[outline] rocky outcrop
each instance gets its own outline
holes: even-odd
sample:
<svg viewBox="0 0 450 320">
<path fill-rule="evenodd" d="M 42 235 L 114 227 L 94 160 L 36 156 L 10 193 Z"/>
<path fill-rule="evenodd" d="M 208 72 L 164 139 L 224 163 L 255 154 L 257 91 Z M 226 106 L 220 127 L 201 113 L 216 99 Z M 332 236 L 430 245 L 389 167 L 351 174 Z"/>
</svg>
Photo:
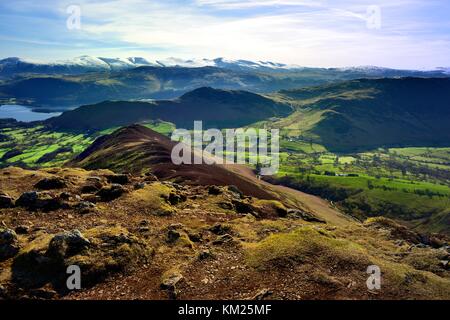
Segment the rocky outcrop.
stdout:
<svg viewBox="0 0 450 320">
<path fill-rule="evenodd" d="M 1 229 L 0 227 L 0 261 L 2 261 L 10 258 L 15 256 L 19 251 L 20 248 L 19 243 L 17 236 L 17 235 L 13 230 L 9 229 Z"/>
<path fill-rule="evenodd" d="M 10 208 L 14 207 L 15 203 L 14 198 L 7 194 L 8 193 L 0 192 L 0 208 Z"/>
<path fill-rule="evenodd" d="M 118 184 L 124 185 L 129 183 L 129 176 L 125 174 L 116 174 L 114 175 L 107 175 L 106 178 L 109 183 Z"/>
<path fill-rule="evenodd" d="M 311 213 L 306 212 L 301 210 L 295 209 L 288 209 L 287 212 L 287 218 L 296 219 L 301 219 L 305 221 L 309 222 L 326 223 L 326 221 L 316 216 Z"/>
<path fill-rule="evenodd" d="M 24 252 L 16 256 L 12 264 L 13 281 L 18 287 L 37 289 L 50 285 L 60 293 L 67 291 L 66 284 L 66 271 L 68 266 L 76 265 L 80 268 L 83 287 L 89 287 L 101 281 L 113 273 L 131 270 L 134 266 L 146 263 L 153 253 L 152 249 L 147 243 L 120 227 L 98 227 L 82 232 L 75 230 L 65 232 L 55 235 L 45 244 L 44 239 L 48 238 L 48 234 L 40 237 L 33 249 Z"/>
<path fill-rule="evenodd" d="M 79 253 L 90 246 L 90 241 L 83 236 L 80 231 L 76 230 L 72 230 L 74 231 L 66 232 L 54 236 L 50 242 L 46 255 L 53 258 L 58 260 L 62 260 L 67 257 L 75 255 Z"/>
<path fill-rule="evenodd" d="M 123 195 L 126 191 L 124 187 L 122 185 L 118 184 L 113 184 L 110 186 L 104 187 L 96 193 L 101 199 L 103 201 L 111 201 L 116 199 Z"/>
<path fill-rule="evenodd" d="M 66 182 L 63 178 L 57 177 L 54 177 L 50 178 L 44 178 L 34 185 L 37 189 L 46 190 L 61 189 L 67 187 L 67 183 Z"/>
<path fill-rule="evenodd" d="M 39 210 L 50 211 L 59 209 L 63 205 L 60 199 L 47 192 L 29 191 L 31 192 L 26 192 L 22 194 L 16 202 L 16 206 L 24 207 L 30 210 Z"/>
</svg>

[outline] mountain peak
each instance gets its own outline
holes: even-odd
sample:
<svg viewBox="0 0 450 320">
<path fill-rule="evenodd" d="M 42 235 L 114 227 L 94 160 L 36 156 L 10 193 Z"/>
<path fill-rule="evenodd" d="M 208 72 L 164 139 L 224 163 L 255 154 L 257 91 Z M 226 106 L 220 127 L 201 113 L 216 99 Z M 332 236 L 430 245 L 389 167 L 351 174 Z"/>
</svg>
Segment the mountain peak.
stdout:
<svg viewBox="0 0 450 320">
<path fill-rule="evenodd" d="M 162 135 L 141 125 L 135 124 L 117 130 L 111 134 L 99 138 L 75 159 L 71 162 L 70 166 L 89 168 L 108 168 L 117 171 L 129 171 L 136 173 L 150 169 L 160 180 L 175 180 L 194 185 L 235 185 L 246 195 L 267 199 L 275 199 L 272 194 L 263 189 L 261 185 L 246 179 L 220 165 L 213 165 L 201 164 L 193 166 L 189 165 L 174 165 L 171 159 L 172 149 L 177 143 Z M 131 163 L 127 163 L 124 159 L 133 159 Z"/>
</svg>

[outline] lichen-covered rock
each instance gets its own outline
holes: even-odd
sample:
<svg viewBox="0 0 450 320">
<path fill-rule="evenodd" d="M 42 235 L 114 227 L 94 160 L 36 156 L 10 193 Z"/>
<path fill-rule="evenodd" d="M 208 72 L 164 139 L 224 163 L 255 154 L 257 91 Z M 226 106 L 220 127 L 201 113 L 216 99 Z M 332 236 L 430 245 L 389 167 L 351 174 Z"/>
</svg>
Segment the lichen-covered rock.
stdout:
<svg viewBox="0 0 450 320">
<path fill-rule="evenodd" d="M 166 241 L 169 243 L 175 243 L 181 236 L 180 232 L 179 232 L 175 230 L 170 229 L 169 231 L 168 229 L 167 237 Z"/>
<path fill-rule="evenodd" d="M 108 187 L 104 187 L 96 193 L 101 199 L 103 201 L 111 201 L 116 199 L 123 195 L 126 191 L 122 185 L 118 184 L 112 184 L 112 185 Z"/>
<path fill-rule="evenodd" d="M 79 253 L 83 250 L 89 247 L 90 241 L 83 236 L 79 230 L 73 230 L 69 232 L 65 232 L 61 234 L 54 236 L 50 242 L 46 255 L 50 257 L 55 258 L 59 260 L 75 255 Z"/>
<path fill-rule="evenodd" d="M 231 243 L 234 241 L 233 237 L 229 234 L 225 234 L 217 237 L 213 242 L 214 245 L 221 245 Z"/>
<path fill-rule="evenodd" d="M 229 233 L 230 233 L 231 229 L 232 228 L 228 225 L 224 225 L 222 224 L 218 223 L 209 228 L 209 230 L 213 233 L 217 235 L 223 235 Z"/>
<path fill-rule="evenodd" d="M 2 192 L 0 192 L 0 208 L 10 208 L 14 207 L 14 198 L 10 196 L 6 193 Z"/>
<path fill-rule="evenodd" d="M 429 245 L 429 243 L 424 243 L 424 239 L 421 235 L 394 221 L 388 218 L 382 217 L 374 217 L 366 220 L 364 224 L 366 227 L 379 230 L 383 230 L 389 233 L 390 238 L 395 239 L 401 239 L 413 244 L 420 244 Z"/>
<path fill-rule="evenodd" d="M 77 230 L 66 232 L 52 236 L 44 233 L 40 235 L 25 248 L 14 259 L 12 267 L 13 281 L 22 288 L 36 289 L 50 285 L 58 292 L 63 293 L 67 291 L 66 283 L 67 277 L 66 271 L 68 266 L 75 265 L 81 269 L 82 287 L 89 287 L 103 280 L 113 273 L 127 271 L 137 266 L 147 262 L 153 253 L 153 249 L 145 242 L 121 227 L 98 227 L 81 232 Z"/>
<path fill-rule="evenodd" d="M 326 221 L 310 213 L 296 209 L 289 209 L 287 212 L 287 217 L 293 219 L 301 219 L 305 221 L 310 222 L 326 223 Z"/>
<path fill-rule="evenodd" d="M 129 182 L 129 176 L 125 174 L 116 174 L 114 175 L 107 175 L 106 178 L 108 182 L 115 184 L 122 184 L 120 185 L 128 184 Z"/>
<path fill-rule="evenodd" d="M 171 289 L 175 289 L 175 287 L 183 278 L 183 277 L 180 272 L 176 271 L 169 271 L 164 274 L 163 275 L 161 281 L 161 286 L 160 284 L 161 289 L 169 290 Z"/>
<path fill-rule="evenodd" d="M 84 250 L 81 253 L 64 260 L 65 265 L 79 265 L 85 285 L 94 284 L 103 279 L 112 273 L 132 270 L 135 266 L 147 263 L 150 258 L 153 254 L 153 250 L 148 244 L 125 229 L 118 227 L 113 228 L 96 228 L 85 232 L 86 236 L 90 239 L 91 244 L 88 249 Z"/>
<path fill-rule="evenodd" d="M 253 213 L 254 211 L 254 207 L 249 203 L 243 201 L 237 200 L 233 200 L 233 204 L 237 213 L 244 214 L 249 213 Z"/>
<path fill-rule="evenodd" d="M 232 193 L 236 198 L 242 198 L 244 194 L 243 193 L 240 189 L 233 185 L 229 186 L 228 187 L 228 191 Z"/>
<path fill-rule="evenodd" d="M 31 210 L 43 210 L 47 211 L 56 210 L 62 207 L 62 203 L 59 197 L 55 197 L 48 192 L 44 192 L 30 191 L 31 192 L 26 192 L 22 194 L 16 202 L 16 206 L 24 207 Z"/>
<path fill-rule="evenodd" d="M 177 285 L 182 282 L 184 278 L 181 273 L 177 270 L 169 270 L 162 275 L 160 287 L 163 290 L 167 290 L 168 295 L 169 299 L 176 299 L 178 295 Z"/>
<path fill-rule="evenodd" d="M 253 214 L 260 218 L 271 218 L 286 217 L 288 213 L 287 208 L 279 201 L 273 200 L 251 199 L 251 201 L 247 200 L 252 208 L 254 213 Z M 245 203 L 247 202 L 241 201 Z M 246 213 L 248 212 L 243 212 Z"/>
<path fill-rule="evenodd" d="M 150 172 L 146 172 L 148 173 L 145 173 L 144 177 L 144 181 L 149 182 L 155 182 L 159 181 L 157 177 L 153 174 Z"/>
<path fill-rule="evenodd" d="M 100 184 L 96 184 L 92 183 L 94 184 L 89 184 L 85 185 L 80 188 L 80 192 L 83 194 L 89 194 L 97 192 L 104 186 Z"/>
<path fill-rule="evenodd" d="M 208 188 L 208 193 L 212 195 L 218 195 L 222 193 L 223 192 L 222 188 L 221 188 L 217 186 L 213 185 Z"/>
<path fill-rule="evenodd" d="M 173 215 L 176 211 L 175 208 L 169 207 L 163 207 L 156 209 L 152 214 L 156 216 L 165 217 Z"/>
<path fill-rule="evenodd" d="M 20 248 L 18 240 L 17 235 L 13 230 L 0 228 L 0 261 L 2 261 L 10 258 L 13 257 L 18 253 Z"/>
<path fill-rule="evenodd" d="M 41 180 L 37 183 L 35 185 L 36 188 L 43 190 L 48 190 L 59 189 L 67 187 L 67 183 L 66 182 L 63 178 L 57 177 L 53 177 L 49 178 L 45 178 Z"/>
<path fill-rule="evenodd" d="M 102 199 L 101 197 L 95 194 L 83 194 L 81 198 L 83 202 L 87 202 L 96 203 L 101 201 Z"/>
<path fill-rule="evenodd" d="M 79 203 L 74 207 L 78 210 L 78 212 L 81 214 L 87 214 L 96 210 L 96 206 L 94 203 L 87 201 L 83 201 Z"/>
<path fill-rule="evenodd" d="M 198 255 L 198 259 L 201 260 L 205 260 L 213 257 L 213 255 L 211 251 L 206 249 L 205 250 L 201 250 Z"/>
<path fill-rule="evenodd" d="M 233 204 L 231 202 L 223 201 L 224 202 L 219 202 L 217 205 L 221 208 L 227 210 L 233 210 L 235 209 Z"/>
<path fill-rule="evenodd" d="M 172 205 L 176 205 L 182 202 L 185 202 L 187 199 L 186 195 L 182 194 L 174 193 L 173 192 L 169 194 L 168 198 L 168 202 Z"/>
<path fill-rule="evenodd" d="M 146 184 L 145 182 L 139 182 L 135 184 L 134 183 L 134 188 L 135 190 L 139 190 L 145 188 Z"/>
<path fill-rule="evenodd" d="M 167 233 L 166 240 L 168 244 L 177 246 L 181 248 L 184 248 L 193 249 L 194 245 L 190 238 L 189 237 L 186 232 L 182 231 L 179 231 L 170 229 Z"/>
</svg>

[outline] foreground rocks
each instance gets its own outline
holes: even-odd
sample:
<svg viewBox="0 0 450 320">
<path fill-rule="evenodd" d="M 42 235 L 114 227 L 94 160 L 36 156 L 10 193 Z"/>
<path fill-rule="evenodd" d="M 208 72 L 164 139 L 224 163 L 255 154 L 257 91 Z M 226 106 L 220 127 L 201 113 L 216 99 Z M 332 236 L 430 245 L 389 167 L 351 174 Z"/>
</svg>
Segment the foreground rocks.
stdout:
<svg viewBox="0 0 450 320">
<path fill-rule="evenodd" d="M 50 178 L 45 178 L 39 181 L 35 186 L 37 188 L 42 190 L 46 190 L 61 189 L 67 187 L 67 184 L 65 180 L 59 177 L 54 177 Z"/>
<path fill-rule="evenodd" d="M 7 259 L 13 257 L 19 252 L 20 248 L 18 240 L 17 235 L 13 230 L 0 228 L 0 261 L 6 260 Z"/>
<path fill-rule="evenodd" d="M 6 193 L 2 192 L 0 192 L 0 208 L 10 208 L 14 207 L 15 203 L 14 198 L 10 196 Z"/>
<path fill-rule="evenodd" d="M 447 239 L 432 235 L 425 237 L 384 219 L 372 219 L 363 224 L 354 222 L 342 226 L 326 223 L 293 201 L 261 199 L 245 195 L 237 187 L 184 185 L 182 181 L 160 182 L 149 175 L 119 177 L 106 170 L 85 171 L 81 169 L 62 168 L 35 171 L 16 169 L 0 172 L 0 182 L 4 188 L 4 207 L 0 211 L 0 259 L 0 298 L 60 299 L 354 299 L 371 299 L 375 297 L 366 287 L 368 265 L 381 264 L 383 268 L 383 290 L 375 298 L 450 298 L 449 248 Z M 66 286 L 68 266 L 80 267 L 82 291 L 69 291 Z M 67 183 L 65 188 L 45 191 L 35 187 L 41 180 L 58 176 Z M 15 198 L 21 198 L 16 207 Z"/>
<path fill-rule="evenodd" d="M 22 207 L 26 208 L 30 210 L 39 210 L 50 211 L 60 209 L 62 204 L 60 199 L 47 192 L 29 191 L 31 192 L 26 192 L 22 194 L 16 202 L 16 206 Z"/>
<path fill-rule="evenodd" d="M 118 184 L 124 185 L 130 183 L 129 176 L 125 174 L 116 174 L 114 175 L 108 175 L 106 176 L 107 180 L 109 183 Z"/>
<path fill-rule="evenodd" d="M 79 253 L 90 246 L 90 241 L 83 236 L 80 231 L 76 230 L 59 234 L 52 238 L 48 247 L 46 254 L 48 256 L 59 260 L 63 260 L 64 258 L 69 257 L 75 255 Z"/>
<path fill-rule="evenodd" d="M 111 186 L 105 187 L 98 191 L 96 195 L 100 197 L 102 201 L 111 201 L 116 199 L 122 196 L 126 191 L 124 187 L 122 185 L 118 184 L 112 184 Z"/>
<path fill-rule="evenodd" d="M 178 295 L 177 285 L 184 279 L 181 273 L 177 270 L 170 270 L 163 274 L 161 281 L 160 288 L 167 291 L 168 297 L 170 299 L 176 299 Z"/>
<path fill-rule="evenodd" d="M 135 266 L 147 262 L 153 254 L 153 249 L 144 241 L 120 227 L 112 228 L 96 228 L 87 230 L 82 233 L 78 230 L 67 231 L 53 236 L 53 237 L 43 234 L 35 240 L 36 245 L 20 254 L 14 259 L 12 268 L 13 274 L 13 282 L 22 289 L 35 289 L 50 285 L 59 293 L 64 293 L 67 289 L 65 282 L 67 276 L 66 271 L 68 266 L 75 265 L 80 268 L 83 283 L 83 287 L 89 287 L 101 281 L 113 273 L 130 271 Z"/>
<path fill-rule="evenodd" d="M 304 221 L 311 222 L 326 223 L 326 221 L 312 214 L 301 210 L 295 209 L 289 209 L 287 212 L 287 216 L 288 218 L 297 219 L 303 219 Z"/>
</svg>

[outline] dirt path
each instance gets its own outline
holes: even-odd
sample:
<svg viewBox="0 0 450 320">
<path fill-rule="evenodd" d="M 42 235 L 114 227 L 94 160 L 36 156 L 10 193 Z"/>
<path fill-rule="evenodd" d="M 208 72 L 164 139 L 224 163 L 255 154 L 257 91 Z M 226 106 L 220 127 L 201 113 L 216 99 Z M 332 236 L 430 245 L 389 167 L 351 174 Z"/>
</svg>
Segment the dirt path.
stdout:
<svg viewBox="0 0 450 320">
<path fill-rule="evenodd" d="M 319 197 L 309 194 L 284 186 L 278 185 L 274 185 L 262 180 L 258 180 L 251 169 L 245 166 L 239 165 L 224 165 L 227 169 L 234 172 L 268 187 L 268 189 L 274 190 L 286 194 L 288 194 L 294 197 L 304 205 L 312 213 L 330 223 L 339 226 L 344 226 L 355 222 L 355 221 L 338 210 L 330 206 L 329 202 Z"/>
</svg>

